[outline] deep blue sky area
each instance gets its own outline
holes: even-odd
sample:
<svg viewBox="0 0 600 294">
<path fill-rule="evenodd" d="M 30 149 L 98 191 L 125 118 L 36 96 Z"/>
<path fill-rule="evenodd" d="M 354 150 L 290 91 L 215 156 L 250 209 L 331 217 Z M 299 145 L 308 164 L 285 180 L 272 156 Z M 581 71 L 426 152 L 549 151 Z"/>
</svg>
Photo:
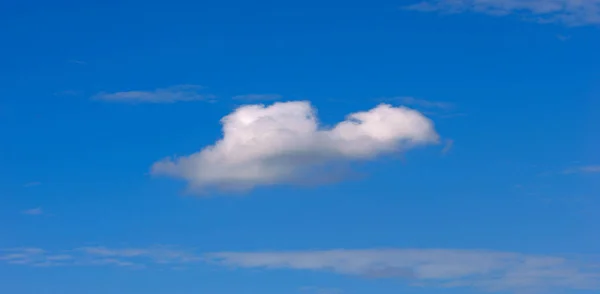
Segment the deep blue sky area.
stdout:
<svg viewBox="0 0 600 294">
<path fill-rule="evenodd" d="M 198 294 L 263 294 L 520 293 L 541 290 L 545 293 L 592 293 L 599 290 L 600 152 L 600 0 L 466 1 L 403 1 L 97 1 L 4 1 L 0 5 L 0 293 L 21 294 Z M 396 121 L 382 121 L 352 141 L 336 141 L 336 125 L 350 114 L 375 109 L 381 103 L 389 104 Z M 298 136 L 294 117 L 310 101 L 320 130 Z M 223 134 L 223 129 L 234 119 L 264 118 L 259 123 Z M 169 175 L 154 164 L 167 157 L 192 156 L 189 162 L 174 161 Z M 413 120 L 429 124 L 428 134 L 438 135 L 413 146 L 397 147 L 426 133 Z M 254 138 L 252 143 L 225 146 L 234 136 Z M 389 141 L 369 137 L 387 130 L 398 131 Z M 366 158 L 345 150 L 366 145 Z M 251 104 L 265 104 L 265 112 L 252 112 Z M 418 111 L 409 120 L 400 105 Z"/>
</svg>

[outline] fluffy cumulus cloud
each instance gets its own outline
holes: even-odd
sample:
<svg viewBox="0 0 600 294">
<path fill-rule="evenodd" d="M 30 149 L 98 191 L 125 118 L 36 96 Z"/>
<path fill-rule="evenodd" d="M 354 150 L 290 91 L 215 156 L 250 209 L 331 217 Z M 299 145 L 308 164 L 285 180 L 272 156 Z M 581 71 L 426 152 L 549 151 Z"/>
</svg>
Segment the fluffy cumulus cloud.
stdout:
<svg viewBox="0 0 600 294">
<path fill-rule="evenodd" d="M 544 23 L 562 23 L 570 26 L 593 25 L 600 25 L 600 0 L 428 0 L 405 7 L 406 9 L 428 12 L 436 11 L 448 13 L 458 13 L 470 11 L 478 13 L 501 16 L 511 14 L 519 14 L 527 19 Z"/>
<path fill-rule="evenodd" d="M 349 114 L 344 121 L 340 122 L 331 128 L 320 128 L 315 110 L 309 102 L 301 101 L 275 103 L 269 106 L 261 105 L 248 105 L 240 107 L 222 119 L 223 131 L 222 139 L 196 153 L 187 156 L 165 159 L 154 164 L 152 168 L 152 174 L 173 176 L 187 180 L 192 188 L 199 189 L 210 187 L 229 189 L 249 189 L 259 185 L 268 185 L 300 181 L 323 175 L 318 172 L 337 164 L 355 160 L 368 160 L 382 154 L 406 150 L 421 145 L 436 143 L 439 139 L 432 122 L 419 112 L 405 107 L 393 107 L 384 103 L 370 110 Z"/>
<path fill-rule="evenodd" d="M 600 290 L 600 268 L 589 259 L 585 262 L 561 257 L 528 255 L 519 253 L 471 250 L 423 249 L 389 249 L 385 250 L 373 249 L 371 250 L 345 250 L 286 252 L 228 252 L 208 254 L 209 260 L 227 266 L 242 268 L 287 269 L 318 271 L 327 271 L 347 275 L 361 276 L 373 278 L 396 278 L 403 279 L 414 285 L 445 287 L 472 287 L 489 291 L 503 291 L 542 290 L 546 288 L 565 289 Z"/>
</svg>

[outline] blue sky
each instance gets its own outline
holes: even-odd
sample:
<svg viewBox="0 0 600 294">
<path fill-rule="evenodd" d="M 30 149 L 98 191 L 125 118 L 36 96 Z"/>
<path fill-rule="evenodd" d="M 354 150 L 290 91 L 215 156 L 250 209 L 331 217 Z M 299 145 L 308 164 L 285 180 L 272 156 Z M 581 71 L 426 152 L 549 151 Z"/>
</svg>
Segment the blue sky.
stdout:
<svg viewBox="0 0 600 294">
<path fill-rule="evenodd" d="M 64 293 L 224 294 L 501 293 L 590 293 L 600 290 L 599 250 L 600 127 L 600 2 L 567 0 L 371 1 L 367 3 L 332 1 L 236 1 L 198 2 L 173 0 L 80 2 L 6 1 L 0 4 L 0 224 L 0 292 L 13 294 Z"/>
</svg>

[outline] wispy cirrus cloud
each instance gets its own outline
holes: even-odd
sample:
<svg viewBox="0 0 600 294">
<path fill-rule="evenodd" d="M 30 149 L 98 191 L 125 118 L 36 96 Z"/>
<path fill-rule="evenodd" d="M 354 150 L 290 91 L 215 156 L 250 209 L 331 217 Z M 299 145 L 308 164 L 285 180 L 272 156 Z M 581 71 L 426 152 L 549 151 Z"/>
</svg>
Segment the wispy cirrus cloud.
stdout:
<svg viewBox="0 0 600 294">
<path fill-rule="evenodd" d="M 554 289 L 582 289 L 595 290 L 600 289 L 600 267 L 590 260 L 578 260 L 552 256 L 541 256 L 507 252 L 467 250 L 429 249 L 372 249 L 370 250 L 343 250 L 280 252 L 229 252 L 215 253 L 207 255 L 212 261 L 227 266 L 237 268 L 289 269 L 331 272 L 339 274 L 375 278 L 398 278 L 415 285 L 441 287 L 470 287 L 490 291 L 512 291 Z"/>
<path fill-rule="evenodd" d="M 600 0 L 427 0 L 403 7 L 404 9 L 425 12 L 458 13 L 471 12 L 491 15 L 496 16 L 517 15 L 526 20 L 542 23 L 560 23 L 569 26 L 600 25 Z"/>
<path fill-rule="evenodd" d="M 231 98 L 235 100 L 246 101 L 272 101 L 279 100 L 283 97 L 282 96 L 278 94 L 248 94 L 244 95 L 238 95 Z"/>
<path fill-rule="evenodd" d="M 52 251 L 39 248 L 16 248 L 0 249 L 0 260 L 10 264 L 40 267 L 63 266 L 114 266 L 121 267 L 142 268 L 154 265 L 182 265 L 200 261 L 202 258 L 187 251 L 174 248 L 159 246 L 145 248 L 122 248 L 118 249 L 103 247 L 83 247 L 66 250 Z"/>
<path fill-rule="evenodd" d="M 452 148 L 454 144 L 454 140 L 450 139 L 447 139 L 445 143 L 444 147 L 441 152 L 444 155 L 448 153 Z"/>
<path fill-rule="evenodd" d="M 434 116 L 440 118 L 450 118 L 467 115 L 461 112 L 457 112 L 457 107 L 454 103 L 442 101 L 429 100 L 425 99 L 408 96 L 400 96 L 398 97 L 388 97 L 376 99 L 379 101 L 385 102 L 387 103 L 405 105 L 418 110 L 429 116 Z"/>
<path fill-rule="evenodd" d="M 27 187 L 25 188 L 37 186 L 41 185 L 41 182 L 33 181 L 35 182 L 29 182 L 24 184 L 23 187 Z"/>
<path fill-rule="evenodd" d="M 110 248 L 97 246 L 54 251 L 37 248 L 16 248 L 0 249 L 0 262 L 14 265 L 40 267 L 69 266 L 109 266 L 136 269 L 158 266 L 174 269 L 193 264 L 200 265 L 224 266 L 234 268 L 275 270 L 280 269 L 325 272 L 375 279 L 389 278 L 404 280 L 408 285 L 453 288 L 458 287 L 473 288 L 494 292 L 519 292 L 533 290 L 558 289 L 565 290 L 600 290 L 600 263 L 595 257 L 587 256 L 573 257 L 538 255 L 496 251 L 441 249 L 386 249 L 299 251 L 278 252 L 274 251 L 258 252 L 227 252 L 197 253 L 172 247 L 158 246 L 143 248 Z M 305 287 L 300 290 L 319 293 L 341 293 L 339 289 L 316 287 Z"/>
<path fill-rule="evenodd" d="M 42 266 L 51 264 L 55 265 L 59 265 L 61 263 L 57 262 L 55 263 L 51 257 L 55 255 L 49 254 L 45 250 L 38 248 L 5 248 L 0 250 L 0 261 L 10 264 L 19 265 L 38 266 Z"/>
<path fill-rule="evenodd" d="M 300 287 L 300 292 L 307 294 L 307 293 L 314 294 L 340 294 L 344 293 L 344 291 L 338 288 L 321 287 L 311 286 Z"/>
<path fill-rule="evenodd" d="M 600 173 L 600 165 L 586 165 L 588 166 L 584 166 L 574 167 L 568 168 L 563 171 L 564 174 L 586 173 Z"/>
<path fill-rule="evenodd" d="M 70 63 L 80 65 L 87 65 L 87 62 L 86 62 L 82 60 L 75 59 L 71 59 L 67 61 Z"/>
<path fill-rule="evenodd" d="M 76 96 L 82 94 L 82 92 L 81 91 L 73 90 L 62 90 L 64 91 L 59 91 L 54 93 L 55 96 Z"/>
<path fill-rule="evenodd" d="M 434 108 L 447 110 L 455 107 L 453 103 L 448 102 L 434 101 L 416 98 L 414 97 L 406 96 L 404 97 L 394 97 L 384 99 L 392 102 L 396 102 L 400 103 L 404 105 L 419 107 L 425 108 L 436 109 Z"/>
<path fill-rule="evenodd" d="M 213 101 L 215 97 L 214 95 L 202 93 L 199 91 L 205 88 L 197 85 L 179 85 L 166 88 L 161 88 L 154 90 L 147 91 L 143 90 L 135 91 L 127 91 L 108 93 L 99 93 L 92 97 L 93 100 L 98 100 L 108 102 L 131 103 L 170 103 L 190 101 Z"/>
<path fill-rule="evenodd" d="M 557 39 L 563 42 L 565 42 L 571 39 L 571 36 L 565 35 L 560 35 L 560 34 L 556 36 Z"/>
<path fill-rule="evenodd" d="M 30 215 L 42 215 L 44 212 L 42 208 L 40 207 L 35 208 L 29 209 L 22 211 L 23 214 Z"/>
<path fill-rule="evenodd" d="M 160 264 L 179 263 L 186 263 L 198 261 L 201 259 L 194 254 L 187 251 L 174 249 L 167 247 L 137 248 L 114 249 L 103 247 L 83 247 L 76 250 L 82 252 L 88 255 L 93 256 L 117 258 L 146 258 Z"/>
</svg>

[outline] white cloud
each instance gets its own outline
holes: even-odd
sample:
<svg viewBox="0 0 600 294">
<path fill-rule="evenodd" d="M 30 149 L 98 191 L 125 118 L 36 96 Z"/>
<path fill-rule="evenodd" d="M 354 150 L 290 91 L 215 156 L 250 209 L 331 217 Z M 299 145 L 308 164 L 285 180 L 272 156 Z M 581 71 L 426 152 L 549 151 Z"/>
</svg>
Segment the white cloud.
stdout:
<svg viewBox="0 0 600 294">
<path fill-rule="evenodd" d="M 372 159 L 379 155 L 406 150 L 419 145 L 437 143 L 439 139 L 432 122 L 417 111 L 403 107 L 393 107 L 384 103 L 368 111 L 349 114 L 346 119 L 329 129 L 319 128 L 315 109 L 306 101 L 276 103 L 269 106 L 259 105 L 243 106 L 221 119 L 224 138 L 194 154 L 173 159 L 165 159 L 154 164 L 151 172 L 156 175 L 165 175 L 182 178 L 188 181 L 191 188 L 200 189 L 209 187 L 228 189 L 248 189 L 261 185 L 271 185 L 313 179 L 321 175 L 316 171 L 343 162 Z"/>
<path fill-rule="evenodd" d="M 500 16 L 511 14 L 517 14 L 522 16 L 526 19 L 536 21 L 543 23 L 560 23 L 571 26 L 592 25 L 596 25 L 600 24 L 600 0 L 432 0 L 420 2 L 406 7 L 406 9 L 419 11 L 430 12 L 439 11 L 437 12 L 453 13 L 472 12 Z"/>
<path fill-rule="evenodd" d="M 279 252 L 229 252 L 215 253 L 207 255 L 208 259 L 223 265 L 242 268 L 287 269 L 321 271 L 327 271 L 347 275 L 363 276 L 374 278 L 403 278 L 411 284 L 418 285 L 445 287 L 471 287 L 491 291 L 541 290 L 545 288 L 584 289 L 600 289 L 600 267 L 590 261 L 585 262 L 559 257 L 530 255 L 506 252 L 466 250 L 424 249 L 374 249 L 372 250 L 341 250 L 319 251 Z"/>
<path fill-rule="evenodd" d="M 234 100 L 255 101 L 269 101 L 278 100 L 282 98 L 282 96 L 277 94 L 248 94 L 244 95 L 238 95 L 233 97 Z"/>
<path fill-rule="evenodd" d="M 30 215 L 42 215 L 44 213 L 42 208 L 39 207 L 35 208 L 29 209 L 22 211 L 23 214 Z"/>
<path fill-rule="evenodd" d="M 159 89 L 151 91 L 129 91 L 110 93 L 100 93 L 91 98 L 109 102 L 134 103 L 172 103 L 182 101 L 189 101 L 204 100 L 211 101 L 214 99 L 214 95 L 200 93 L 200 91 L 203 87 L 195 85 L 180 85 L 172 87 Z"/>
</svg>

